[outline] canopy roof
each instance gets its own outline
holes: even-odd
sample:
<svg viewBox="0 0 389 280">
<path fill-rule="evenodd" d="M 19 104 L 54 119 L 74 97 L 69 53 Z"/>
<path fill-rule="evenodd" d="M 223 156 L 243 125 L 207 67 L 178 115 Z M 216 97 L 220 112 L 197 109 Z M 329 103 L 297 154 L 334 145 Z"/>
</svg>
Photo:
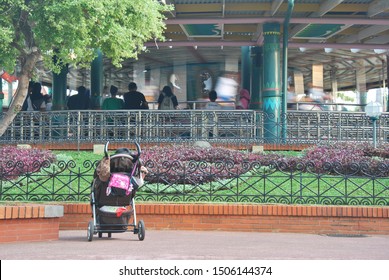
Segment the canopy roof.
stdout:
<svg viewBox="0 0 389 280">
<path fill-rule="evenodd" d="M 288 28 L 288 65 L 289 69 L 303 72 L 306 83 L 311 79 L 312 64 L 324 64 L 325 88 L 331 88 L 329 70 L 337 75 L 339 88 L 353 88 L 355 84 L 355 70 L 364 65 L 368 83 L 381 85 L 386 76 L 386 63 L 389 46 L 389 0 L 295 0 Z M 175 9 L 167 15 L 166 42 L 150 42 L 146 44 L 148 51 L 139 56 L 139 60 L 145 63 L 145 69 L 152 69 L 156 67 L 198 63 L 221 63 L 227 58 L 240 60 L 242 46 L 263 46 L 263 24 L 270 22 L 278 22 L 281 26 L 281 33 L 288 10 L 288 1 L 276 0 L 159 0 L 174 5 Z M 136 61 L 127 60 L 121 69 L 115 68 L 106 60 L 104 72 L 109 73 L 110 79 L 119 80 L 125 78 L 127 82 Z M 71 71 L 72 78 L 78 80 L 85 79 L 85 73 Z"/>
</svg>

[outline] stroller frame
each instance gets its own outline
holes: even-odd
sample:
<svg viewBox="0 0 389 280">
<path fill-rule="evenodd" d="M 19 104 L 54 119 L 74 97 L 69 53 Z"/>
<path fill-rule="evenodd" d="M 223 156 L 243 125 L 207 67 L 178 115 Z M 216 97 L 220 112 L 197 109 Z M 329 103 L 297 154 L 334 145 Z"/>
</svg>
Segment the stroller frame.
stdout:
<svg viewBox="0 0 389 280">
<path fill-rule="evenodd" d="M 115 203 L 109 203 L 115 199 L 112 198 L 107 200 L 106 206 L 131 206 L 131 211 L 125 211 L 121 216 L 117 217 L 115 213 L 107 213 L 107 216 L 103 218 L 109 221 L 102 223 L 103 217 L 103 213 L 98 206 L 100 202 L 96 201 L 96 196 L 99 196 L 102 192 L 104 196 L 107 189 L 102 187 L 98 190 L 100 194 L 96 194 L 96 177 L 91 185 L 91 203 L 93 220 L 89 221 L 87 231 L 87 237 L 88 241 L 93 241 L 93 235 L 98 234 L 99 239 L 103 237 L 103 233 L 107 233 L 109 238 L 112 236 L 112 233 L 132 232 L 138 235 L 138 240 L 143 241 L 145 237 L 145 225 L 143 220 L 141 220 L 137 223 L 135 200 L 134 198 L 135 194 L 135 189 L 127 197 L 117 197 Z M 139 167 L 139 163 L 141 152 L 139 144 L 135 143 L 137 150 L 137 155 L 131 171 L 131 177 L 137 172 L 135 172 Z M 121 153 L 112 155 L 109 159 L 113 159 L 121 157 L 127 158 L 133 160 L 132 155 Z M 108 157 L 108 146 L 109 142 L 107 142 L 104 149 L 105 157 Z M 128 223 L 132 219 L 132 223 Z"/>
</svg>

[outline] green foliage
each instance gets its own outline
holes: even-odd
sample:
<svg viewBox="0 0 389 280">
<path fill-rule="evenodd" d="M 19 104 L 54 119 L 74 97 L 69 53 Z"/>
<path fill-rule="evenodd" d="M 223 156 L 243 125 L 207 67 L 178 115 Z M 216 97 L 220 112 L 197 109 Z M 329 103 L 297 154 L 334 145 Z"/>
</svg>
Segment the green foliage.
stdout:
<svg viewBox="0 0 389 280">
<path fill-rule="evenodd" d="M 144 42 L 155 39 L 163 40 L 165 12 L 171 10 L 171 6 L 161 4 L 156 0 L 63 0 L 59 1 L 55 0 L 24 1 L 18 0 L 2 0 L 0 4 L 0 66 L 12 72 L 18 60 L 36 51 L 44 57 L 45 67 L 58 73 L 62 65 L 69 64 L 80 66 L 88 66 L 95 57 L 97 50 L 101 50 L 106 57 L 111 59 L 114 65 L 119 66 L 122 60 L 129 58 L 136 58 L 138 53 L 142 51 Z M 52 60 L 55 54 L 57 60 Z"/>
<path fill-rule="evenodd" d="M 356 98 L 357 97 L 352 97 L 348 96 L 343 92 L 338 92 L 337 94 L 339 98 L 341 98 L 343 101 L 348 102 L 355 102 Z"/>
</svg>

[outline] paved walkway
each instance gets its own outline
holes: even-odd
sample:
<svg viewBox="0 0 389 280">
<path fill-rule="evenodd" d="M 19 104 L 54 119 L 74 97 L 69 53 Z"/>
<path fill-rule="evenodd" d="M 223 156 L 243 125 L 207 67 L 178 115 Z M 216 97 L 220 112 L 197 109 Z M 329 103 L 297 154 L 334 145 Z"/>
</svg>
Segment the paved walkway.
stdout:
<svg viewBox="0 0 389 280">
<path fill-rule="evenodd" d="M 112 234 L 112 239 L 105 236 L 99 238 L 95 234 L 92 242 L 87 242 L 86 231 L 61 231 L 59 240 L 48 242 L 30 242 L 7 244 L 0 244 L 0 260 L 125 260 L 131 259 L 138 260 L 169 260 L 173 259 L 182 260 L 288 260 L 389 260 L 389 236 L 343 237 L 331 237 L 323 235 L 282 233 L 232 232 L 210 231 L 168 231 L 146 230 L 146 237 L 144 241 L 139 241 L 137 236 L 130 232 Z"/>
</svg>

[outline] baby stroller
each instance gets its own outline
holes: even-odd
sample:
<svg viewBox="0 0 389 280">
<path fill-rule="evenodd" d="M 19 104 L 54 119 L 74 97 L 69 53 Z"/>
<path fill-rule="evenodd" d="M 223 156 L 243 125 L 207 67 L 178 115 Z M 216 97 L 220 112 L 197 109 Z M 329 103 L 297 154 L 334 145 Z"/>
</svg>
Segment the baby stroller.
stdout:
<svg viewBox="0 0 389 280">
<path fill-rule="evenodd" d="M 141 151 L 139 144 L 135 143 L 137 150 L 137 155 L 133 154 L 126 148 L 119 149 L 111 156 L 108 155 L 108 146 L 109 142 L 107 142 L 104 149 L 105 155 L 96 168 L 93 181 L 91 185 L 91 203 L 93 219 L 88 223 L 87 237 L 88 241 L 92 241 L 93 235 L 97 234 L 100 239 L 104 233 L 108 233 L 109 239 L 112 233 L 118 233 L 130 231 L 138 235 L 138 239 L 142 241 L 145 237 L 145 226 L 143 220 L 136 222 L 135 196 L 137 188 L 143 184 L 143 178 L 147 172 L 146 168 L 142 167 L 140 159 Z M 129 223 L 132 216 L 133 223 Z"/>
</svg>

